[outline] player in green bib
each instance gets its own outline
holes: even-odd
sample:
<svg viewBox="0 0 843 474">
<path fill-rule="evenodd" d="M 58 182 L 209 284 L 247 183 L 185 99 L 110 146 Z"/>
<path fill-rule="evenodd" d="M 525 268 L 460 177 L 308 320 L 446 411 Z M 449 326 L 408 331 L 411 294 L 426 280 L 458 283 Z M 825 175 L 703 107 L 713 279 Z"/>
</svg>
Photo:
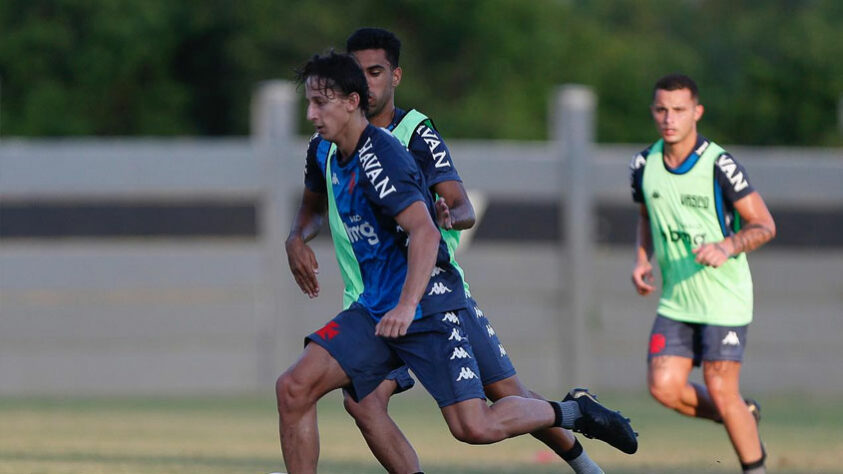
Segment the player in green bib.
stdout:
<svg viewBox="0 0 843 474">
<path fill-rule="evenodd" d="M 745 169 L 721 147 L 697 133 L 697 124 L 703 113 L 696 84 L 687 76 L 673 73 L 658 80 L 655 86 L 651 111 L 661 139 L 634 157 L 630 165 L 633 200 L 640 204 L 633 283 L 640 296 L 654 292 L 651 258 L 654 252 L 662 275 L 662 292 L 650 337 L 648 359 L 648 382 L 650 393 L 660 403 L 685 415 L 723 422 L 745 474 L 765 473 L 765 456 L 758 432 L 759 406 L 753 401 L 744 399 L 739 392 L 739 378 L 748 327 L 753 315 L 752 282 L 746 255 L 774 237 L 775 224 L 761 196 L 751 185 Z M 688 381 L 691 369 L 702 364 L 705 387 Z"/>
<path fill-rule="evenodd" d="M 379 28 L 361 28 L 352 34 L 347 41 L 347 50 L 355 56 L 363 69 L 368 81 L 370 93 L 369 119 L 372 124 L 389 129 L 413 154 L 428 186 L 437 195 L 436 208 L 438 225 L 451 254 L 451 264 L 463 274 L 454 257 L 462 230 L 472 227 L 475 221 L 474 210 L 444 141 L 429 118 L 415 109 L 405 111 L 395 106 L 394 93 L 402 77 L 402 70 L 398 65 L 401 43 L 393 33 Z M 373 453 L 389 472 L 415 472 L 420 470 L 418 458 L 410 443 L 390 418 L 387 411 L 389 397 L 411 386 L 412 382 L 405 370 L 403 374 L 398 371 L 396 376 L 387 378 L 370 396 L 358 403 L 346 395 L 345 403 L 349 412 L 355 419 Z M 469 300 L 470 317 L 462 323 L 473 348 L 486 394 L 493 401 L 511 395 L 540 398 L 521 383 L 510 360 L 490 323 L 471 296 L 467 282 L 464 289 Z M 535 435 L 563 458 L 578 473 L 598 473 L 603 472 L 587 454 L 571 432 L 558 428 L 539 431 Z"/>
</svg>

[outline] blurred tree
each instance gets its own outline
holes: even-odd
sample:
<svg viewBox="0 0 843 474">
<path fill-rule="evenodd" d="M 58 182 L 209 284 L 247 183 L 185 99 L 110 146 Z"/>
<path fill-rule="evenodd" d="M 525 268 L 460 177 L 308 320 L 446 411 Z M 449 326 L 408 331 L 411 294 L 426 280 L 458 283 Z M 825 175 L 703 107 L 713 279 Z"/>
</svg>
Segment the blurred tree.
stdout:
<svg viewBox="0 0 843 474">
<path fill-rule="evenodd" d="M 168 2 L 161 0 L 5 0 L 0 3 L 0 75 L 3 81 L 3 135 L 240 135 L 248 133 L 249 107 L 253 88 L 261 79 L 292 79 L 294 69 L 310 56 L 333 47 L 342 51 L 346 36 L 358 26 L 383 26 L 396 32 L 405 44 L 401 64 L 407 74 L 397 97 L 401 107 L 418 106 L 433 116 L 446 137 L 542 139 L 547 136 L 548 101 L 556 85 L 573 81 L 594 87 L 598 95 L 598 140 L 604 142 L 647 142 L 655 137 L 648 112 L 652 83 L 663 73 L 682 71 L 697 79 L 706 111 L 701 131 L 724 143 L 811 145 L 841 145 L 843 141 L 836 122 L 838 102 L 843 94 L 843 3 L 835 0 L 779 0 L 739 2 L 724 0 L 511 1 L 325 0 L 223 0 Z M 309 129 L 302 119 L 302 133 Z"/>
</svg>

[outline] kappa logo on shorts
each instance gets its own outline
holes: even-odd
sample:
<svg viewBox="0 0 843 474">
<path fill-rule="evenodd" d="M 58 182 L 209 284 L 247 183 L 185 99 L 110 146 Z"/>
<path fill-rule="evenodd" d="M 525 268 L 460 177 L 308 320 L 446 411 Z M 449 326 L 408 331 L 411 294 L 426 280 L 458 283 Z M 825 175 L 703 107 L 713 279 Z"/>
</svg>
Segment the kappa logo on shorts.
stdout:
<svg viewBox="0 0 843 474">
<path fill-rule="evenodd" d="M 435 295 L 433 294 L 440 295 L 452 292 L 452 290 L 447 287 L 441 282 L 435 282 L 432 286 L 430 291 L 427 295 Z"/>
<path fill-rule="evenodd" d="M 477 378 L 477 376 L 470 368 L 466 367 L 462 367 L 460 370 L 460 373 L 456 381 L 466 380 L 470 379 Z"/>
<path fill-rule="evenodd" d="M 487 332 L 490 337 L 495 335 L 496 334 L 494 330 L 491 326 L 492 325 L 487 324 L 486 328 Z"/>
<path fill-rule="evenodd" d="M 458 325 L 460 324 L 459 318 L 457 316 L 454 312 L 448 312 L 443 315 L 442 321 L 443 321 Z"/>
<path fill-rule="evenodd" d="M 502 357 L 506 357 L 507 355 L 507 353 L 502 345 L 503 344 L 499 344 L 500 356 Z"/>
<path fill-rule="evenodd" d="M 453 327 L 451 335 L 449 336 L 448 340 L 456 340 L 457 342 L 461 342 L 466 337 L 461 336 L 458 329 Z"/>
<path fill-rule="evenodd" d="M 738 335 L 735 331 L 729 331 L 720 344 L 724 345 L 739 346 L 740 342 Z"/>
<path fill-rule="evenodd" d="M 479 318 L 484 317 L 484 313 L 481 311 L 479 307 L 476 306 L 474 307 L 477 318 Z"/>
<path fill-rule="evenodd" d="M 450 360 L 457 358 L 459 359 L 472 358 L 471 356 L 464 348 L 460 347 L 456 347 L 453 352 L 450 358 Z"/>
<path fill-rule="evenodd" d="M 438 275 L 443 272 L 445 270 L 437 266 L 436 265 L 431 275 L 431 277 L 434 277 Z"/>
<path fill-rule="evenodd" d="M 317 331 L 316 330 L 316 334 L 325 340 L 329 340 L 333 338 L 339 334 L 339 325 L 334 321 L 330 321 L 322 328 Z"/>
</svg>

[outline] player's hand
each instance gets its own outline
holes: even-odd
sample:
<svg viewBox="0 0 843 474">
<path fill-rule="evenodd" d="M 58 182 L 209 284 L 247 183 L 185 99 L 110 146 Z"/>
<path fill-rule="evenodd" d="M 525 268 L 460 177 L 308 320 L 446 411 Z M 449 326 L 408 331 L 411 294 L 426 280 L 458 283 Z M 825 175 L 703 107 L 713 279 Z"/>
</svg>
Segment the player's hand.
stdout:
<svg viewBox="0 0 843 474">
<path fill-rule="evenodd" d="M 444 198 L 440 197 L 435 203 L 435 209 L 436 213 L 437 225 L 441 228 L 448 230 L 452 229 L 452 220 L 450 214 L 450 210 Z"/>
<path fill-rule="evenodd" d="M 652 265 L 649 261 L 637 263 L 632 272 L 632 282 L 639 294 L 645 296 L 651 293 L 655 288 L 653 284 L 654 279 Z"/>
<path fill-rule="evenodd" d="M 414 306 L 402 305 L 400 304 L 385 314 L 377 324 L 375 328 L 375 335 L 391 338 L 395 338 L 406 335 L 408 329 L 414 318 L 416 309 Z"/>
<path fill-rule="evenodd" d="M 699 264 L 716 268 L 724 264 L 728 259 L 730 255 L 730 251 L 727 247 L 728 245 L 726 241 L 722 241 L 720 242 L 703 244 L 692 251 L 696 256 L 695 261 Z"/>
<path fill-rule="evenodd" d="M 316 298 L 319 293 L 319 285 L 317 277 L 318 273 L 318 263 L 314 253 L 310 247 L 299 238 L 296 238 L 286 241 L 286 248 L 290 269 L 294 277 L 296 282 L 303 292 L 311 298 Z"/>
</svg>

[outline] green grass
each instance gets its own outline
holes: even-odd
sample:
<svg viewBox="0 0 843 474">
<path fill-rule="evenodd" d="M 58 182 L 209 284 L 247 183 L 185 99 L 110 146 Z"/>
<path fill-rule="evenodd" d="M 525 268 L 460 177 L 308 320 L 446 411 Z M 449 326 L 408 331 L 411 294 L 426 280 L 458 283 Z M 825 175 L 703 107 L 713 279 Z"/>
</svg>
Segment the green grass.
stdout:
<svg viewBox="0 0 843 474">
<path fill-rule="evenodd" d="M 237 398 L 167 399 L 36 399 L 0 398 L 0 473 L 56 474 L 167 473 L 265 473 L 283 470 L 273 398 L 241 397 Z M 739 472 L 738 464 L 721 425 L 683 417 L 658 406 L 642 394 L 631 395 L 605 393 L 600 398 L 608 405 L 623 409 L 640 433 L 640 452 L 629 457 L 597 441 L 583 440 L 585 447 L 607 472 L 620 474 L 715 473 Z M 433 401 L 418 391 L 393 399 L 392 413 L 416 447 L 427 473 L 458 474 L 503 473 L 557 473 L 570 471 L 556 459 L 546 462 L 548 450 L 530 437 L 522 437 L 489 446 L 468 446 L 452 439 Z M 768 467 L 771 473 L 843 473 L 840 455 L 843 451 L 843 397 L 803 400 L 781 396 L 760 397 L 763 409 L 762 432 L 769 452 Z M 369 452 L 352 422 L 342 409 L 339 396 L 334 393 L 320 404 L 320 432 L 323 439 L 319 473 L 362 474 L 383 472 Z"/>
</svg>

